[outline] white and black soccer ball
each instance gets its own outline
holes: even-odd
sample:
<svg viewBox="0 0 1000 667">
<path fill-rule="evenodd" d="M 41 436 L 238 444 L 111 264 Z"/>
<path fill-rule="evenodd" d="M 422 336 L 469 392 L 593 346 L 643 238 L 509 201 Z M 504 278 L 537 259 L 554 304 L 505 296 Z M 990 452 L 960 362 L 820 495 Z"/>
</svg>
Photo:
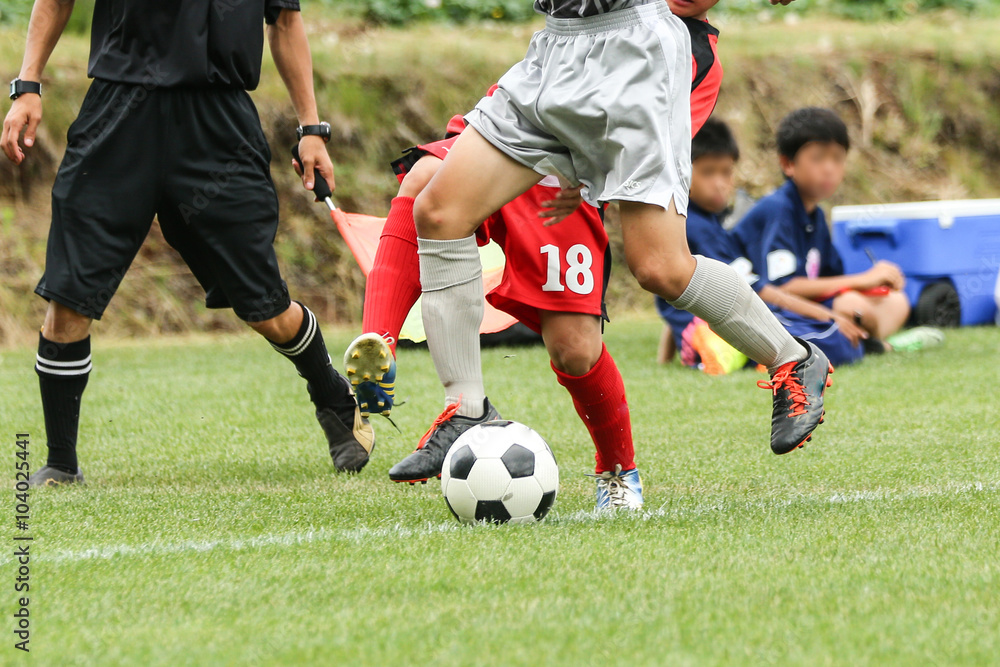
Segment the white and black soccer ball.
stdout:
<svg viewBox="0 0 1000 667">
<path fill-rule="evenodd" d="M 554 503 L 558 487 L 558 467 L 553 453 L 542 437 L 531 428 L 513 421 L 495 420 L 475 426 L 461 435 L 451 447 L 444 460 L 441 478 L 442 489 L 449 509 L 461 522 L 526 523 L 542 520 Z"/>
</svg>

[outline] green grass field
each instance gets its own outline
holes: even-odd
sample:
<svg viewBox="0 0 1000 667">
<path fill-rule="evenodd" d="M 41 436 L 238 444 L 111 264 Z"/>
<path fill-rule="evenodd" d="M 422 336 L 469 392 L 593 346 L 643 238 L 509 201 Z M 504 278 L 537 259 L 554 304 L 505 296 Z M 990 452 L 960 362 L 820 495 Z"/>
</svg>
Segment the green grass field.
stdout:
<svg viewBox="0 0 1000 667">
<path fill-rule="evenodd" d="M 367 664 L 630 664 L 641 665 L 772 664 L 996 664 L 1000 655 L 1000 412 L 997 399 L 1000 331 L 992 327 L 949 332 L 945 346 L 919 355 L 884 356 L 837 372 L 828 397 L 828 419 L 807 448 L 779 459 L 767 446 L 770 400 L 751 371 L 716 379 L 682 369 L 651 365 L 659 330 L 654 319 L 613 322 L 606 339 L 626 378 L 648 505 L 639 516 L 595 517 L 592 510 L 592 445 L 539 348 L 485 350 L 484 361 L 489 392 L 504 415 L 532 425 L 548 439 L 561 463 L 561 489 L 555 508 L 543 525 L 462 527 L 450 517 L 436 483 L 415 487 L 391 485 L 385 471 L 407 452 L 440 408 L 440 391 L 426 351 L 401 351 L 399 393 L 407 402 L 394 413 L 401 435 L 378 418 L 379 442 L 372 461 L 360 477 L 334 475 L 302 384 L 290 365 L 253 337 L 185 338 L 98 345 L 82 426 L 82 463 L 89 485 L 32 492 L 31 659 L 40 664 Z M 32 348 L 0 353 L 0 421 L 12 479 L 16 431 L 32 433 L 33 469 L 45 461 Z M 14 561 L 6 547 L 0 559 L 6 624 L 0 664 L 13 664 Z M 327 338 L 335 359 L 353 332 L 333 331 Z"/>
</svg>

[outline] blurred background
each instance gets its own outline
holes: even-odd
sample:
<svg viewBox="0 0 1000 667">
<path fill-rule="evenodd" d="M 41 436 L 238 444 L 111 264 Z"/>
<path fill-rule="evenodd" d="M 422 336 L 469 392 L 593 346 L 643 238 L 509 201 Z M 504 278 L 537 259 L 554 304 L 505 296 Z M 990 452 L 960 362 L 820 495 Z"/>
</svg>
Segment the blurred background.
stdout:
<svg viewBox="0 0 1000 667">
<path fill-rule="evenodd" d="M 736 184 L 754 198 L 781 184 L 773 138 L 775 125 L 789 110 L 806 105 L 832 106 L 849 125 L 852 142 L 846 183 L 825 206 L 1000 196 L 1000 0 L 799 0 L 789 7 L 772 8 L 766 0 L 723 0 L 709 18 L 721 31 L 719 51 L 726 75 L 715 115 L 733 125 L 742 151 Z M 302 0 L 313 51 L 320 116 L 334 126 L 330 150 L 336 166 L 336 201 L 344 210 L 384 216 L 398 185 L 387 164 L 406 147 L 442 137 L 447 119 L 470 109 L 496 79 L 522 56 L 532 33 L 543 25 L 527 0 Z M 42 272 L 49 215 L 49 192 L 65 143 L 65 135 L 89 84 L 86 73 L 92 0 L 77 0 L 74 16 L 46 71 L 45 117 L 36 145 L 21 168 L 0 159 L 0 347 L 33 342 L 45 303 L 31 292 Z M 328 322 L 360 322 L 364 278 L 322 206 L 314 204 L 292 172 L 288 155 L 297 121 L 267 53 L 261 85 L 253 94 L 273 149 L 272 171 L 280 194 L 283 218 L 276 245 L 289 288 Z M 96 332 L 107 337 L 244 328 L 230 312 L 205 310 L 201 288 L 155 226 Z M 0 78 L 7 82 L 19 73 L 30 4 L 29 0 L 0 0 Z M 653 312 L 652 305 L 619 261 L 608 299 L 612 317 L 636 310 Z M 611 228 L 612 242 L 620 259 L 620 234 Z"/>
</svg>

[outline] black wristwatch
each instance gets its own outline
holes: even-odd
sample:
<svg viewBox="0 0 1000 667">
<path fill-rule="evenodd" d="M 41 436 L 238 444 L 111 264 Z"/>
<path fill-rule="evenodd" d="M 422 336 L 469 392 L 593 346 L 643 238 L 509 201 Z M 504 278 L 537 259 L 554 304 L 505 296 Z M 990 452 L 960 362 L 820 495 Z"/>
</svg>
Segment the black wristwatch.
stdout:
<svg viewBox="0 0 1000 667">
<path fill-rule="evenodd" d="M 321 122 L 319 125 L 313 125 L 299 126 L 297 129 L 297 136 L 300 141 L 305 136 L 320 136 L 327 144 L 331 138 L 331 127 L 329 123 L 325 122 Z"/>
<path fill-rule="evenodd" d="M 24 81 L 16 77 L 10 84 L 10 99 L 15 100 L 23 94 L 30 93 L 41 95 L 41 84 L 38 82 Z"/>
</svg>

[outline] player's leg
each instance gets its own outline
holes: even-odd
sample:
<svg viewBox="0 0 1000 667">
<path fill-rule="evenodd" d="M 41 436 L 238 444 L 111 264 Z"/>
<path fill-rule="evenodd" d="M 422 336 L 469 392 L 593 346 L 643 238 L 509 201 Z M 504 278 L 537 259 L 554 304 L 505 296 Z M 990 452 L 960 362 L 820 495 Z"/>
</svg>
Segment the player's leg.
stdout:
<svg viewBox="0 0 1000 667">
<path fill-rule="evenodd" d="M 602 340 L 601 319 L 593 315 L 542 310 L 539 314 L 542 334 L 558 382 L 571 394 L 575 410 L 589 431 L 595 447 L 595 470 L 597 478 L 597 509 L 640 508 L 643 502 L 641 481 L 635 464 L 630 415 L 622 376 Z"/>
<path fill-rule="evenodd" d="M 482 380 L 479 345 L 479 329 L 483 315 L 482 269 L 474 230 L 491 214 L 538 182 L 541 175 L 501 152 L 470 126 L 460 136 L 439 170 L 415 201 L 421 283 L 423 291 L 422 314 L 430 352 L 446 394 L 446 406 L 457 405 L 455 415 L 479 421 L 490 412 Z"/>
<path fill-rule="evenodd" d="M 836 312 L 852 318 L 858 316 L 862 327 L 873 337 L 884 340 L 901 329 L 908 319 L 910 312 L 910 304 L 905 294 L 899 291 L 893 291 L 884 296 L 870 296 L 854 291 L 849 291 L 834 297 L 832 309 Z"/>
<path fill-rule="evenodd" d="M 273 348 L 293 364 L 305 381 L 317 418 L 326 436 L 332 460 L 338 471 L 357 472 L 366 464 L 374 444 L 374 431 L 361 415 L 348 382 L 333 368 L 317 318 L 305 305 L 291 300 L 279 270 L 272 242 L 278 225 L 278 202 L 269 171 L 270 153 L 251 102 L 243 93 L 203 95 L 197 91 L 171 94 L 168 112 L 177 117 L 191 119 L 183 137 L 164 158 L 167 165 L 159 216 L 165 239 L 177 249 L 206 290 L 206 304 L 213 308 L 231 307 L 237 316 L 268 340 Z"/>
<path fill-rule="evenodd" d="M 665 323 L 661 335 L 657 350 L 657 363 L 663 365 L 667 364 L 673 361 L 677 351 L 672 329 L 669 323 Z"/>
<path fill-rule="evenodd" d="M 52 189 L 52 220 L 47 244 L 45 272 L 34 291 L 50 301 L 40 336 L 35 366 L 39 380 L 48 449 L 47 465 L 35 472 L 28 482 L 34 486 L 83 481 L 76 452 L 82 399 L 92 367 L 89 331 L 92 319 L 100 319 L 145 238 L 155 215 L 156 164 L 145 157 L 157 147 L 148 143 L 148 127 L 157 125 L 150 115 L 156 108 L 155 94 L 141 87 L 95 80 L 88 91 L 76 120 L 69 130 L 66 151 Z"/>
<path fill-rule="evenodd" d="M 92 368 L 89 331 L 92 319 L 54 301 L 50 301 L 40 335 L 35 367 L 38 377 L 44 417 L 48 453 L 46 465 L 30 476 L 29 485 L 36 486 L 78 482 L 83 481 L 76 452 L 81 401 Z"/>
<path fill-rule="evenodd" d="M 350 344 L 344 355 L 344 364 L 348 378 L 354 386 L 362 414 L 366 416 L 373 411 L 389 417 L 394 403 L 396 370 L 395 351 L 399 335 L 406 317 L 419 297 L 421 292 L 416 230 L 413 212 L 414 199 L 424 188 L 439 168 L 443 159 L 429 154 L 420 158 L 406 174 L 392 203 L 366 283 L 363 316 L 363 333 Z"/>
<path fill-rule="evenodd" d="M 402 323 L 420 295 L 419 259 L 417 252 L 417 235 L 413 209 L 415 200 L 439 169 L 442 159 L 432 155 L 425 155 L 407 172 L 392 203 L 371 270 L 366 283 L 363 320 L 363 333 L 376 333 L 384 337 L 394 353 Z"/>
<path fill-rule="evenodd" d="M 422 314 L 429 350 L 446 393 L 445 408 L 420 441 L 415 451 L 390 469 L 390 479 L 399 482 L 426 482 L 430 477 L 439 476 L 444 457 L 453 442 L 470 427 L 501 417 L 487 398 L 482 377 L 479 342 L 479 330 L 484 310 L 481 260 L 474 232 L 490 215 L 539 181 L 539 174 L 508 157 L 484 139 L 471 127 L 462 133 L 435 175 L 417 198 L 415 206 L 423 297 Z"/>
<path fill-rule="evenodd" d="M 702 256 L 692 257 L 686 241 L 684 218 L 678 214 L 672 200 L 667 209 L 655 205 L 622 201 L 620 207 L 626 258 L 630 269 L 644 289 L 660 296 L 676 307 L 690 312 L 706 321 L 719 336 L 748 357 L 767 366 L 772 376 L 773 406 L 771 444 L 774 453 L 786 453 L 804 444 L 823 417 L 823 396 L 831 367 L 822 352 L 812 345 L 795 339 L 783 328 L 765 304 L 731 266 Z"/>
</svg>

